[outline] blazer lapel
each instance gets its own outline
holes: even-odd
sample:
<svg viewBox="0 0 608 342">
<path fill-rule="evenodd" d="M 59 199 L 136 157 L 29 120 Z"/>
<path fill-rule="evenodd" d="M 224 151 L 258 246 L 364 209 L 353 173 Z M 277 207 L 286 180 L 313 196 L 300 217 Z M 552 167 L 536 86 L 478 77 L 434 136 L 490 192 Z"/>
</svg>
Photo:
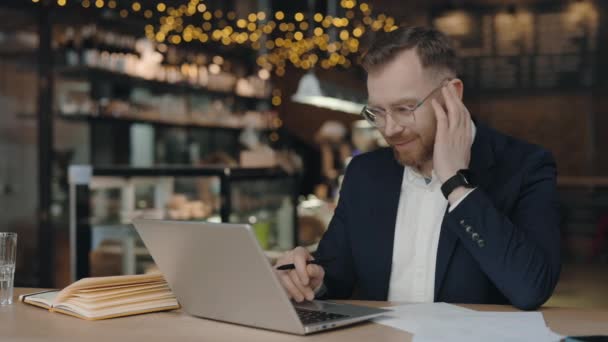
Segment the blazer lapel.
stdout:
<svg viewBox="0 0 608 342">
<path fill-rule="evenodd" d="M 489 128 L 474 120 L 477 129 L 475 139 L 471 149 L 471 155 L 470 168 L 476 178 L 479 189 L 487 189 L 491 181 L 491 173 L 489 170 L 494 162 L 494 156 Z M 458 237 L 447 226 L 447 221 L 445 218 L 449 212 L 449 207 L 445 213 L 441 228 L 438 246 L 436 263 L 434 296 L 436 302 L 439 292 L 443 284 L 451 258 L 458 241 Z"/>
</svg>

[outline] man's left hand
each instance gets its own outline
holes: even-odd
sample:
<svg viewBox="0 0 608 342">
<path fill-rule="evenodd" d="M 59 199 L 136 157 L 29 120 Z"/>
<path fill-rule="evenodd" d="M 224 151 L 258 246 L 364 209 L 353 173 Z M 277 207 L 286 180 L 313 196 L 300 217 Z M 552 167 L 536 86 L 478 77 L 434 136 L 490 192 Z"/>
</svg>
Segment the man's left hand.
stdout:
<svg viewBox="0 0 608 342">
<path fill-rule="evenodd" d="M 447 108 L 447 114 L 441 105 L 434 98 L 431 103 L 434 109 L 437 122 L 437 127 L 433 158 L 433 167 L 441 183 L 445 183 L 450 178 L 455 175 L 459 170 L 468 168 L 470 160 L 472 141 L 472 123 L 470 114 L 458 95 L 456 89 L 453 84 L 449 83 L 441 89 Z"/>
</svg>

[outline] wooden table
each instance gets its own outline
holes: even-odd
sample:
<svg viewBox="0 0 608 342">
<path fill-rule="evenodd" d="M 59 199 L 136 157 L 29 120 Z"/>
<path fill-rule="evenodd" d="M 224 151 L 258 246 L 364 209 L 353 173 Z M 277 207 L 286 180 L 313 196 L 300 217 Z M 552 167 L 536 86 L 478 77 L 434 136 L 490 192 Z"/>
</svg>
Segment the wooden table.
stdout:
<svg viewBox="0 0 608 342">
<path fill-rule="evenodd" d="M 49 313 L 42 309 L 16 302 L 12 305 L 0 307 L 0 341 L 40 341 L 44 340 L 102 342 L 135 341 L 275 341 L 400 341 L 411 341 L 411 334 L 375 323 L 365 323 L 354 326 L 307 336 L 298 336 L 262 330 L 198 318 L 191 317 L 182 312 L 178 311 L 151 314 L 108 320 L 90 322 L 55 313 Z M 541 310 L 550 328 L 556 332 L 565 335 L 579 335 L 608 334 L 608 310 L 566 309 L 548 307 Z M 513 307 L 490 305 L 462 305 L 469 308 L 484 311 L 516 311 Z M 390 305 L 386 302 L 362 302 L 350 301 L 357 304 L 379 307 Z M 39 289 L 25 289 L 17 288 L 15 298 L 20 294 L 34 292 Z"/>
</svg>

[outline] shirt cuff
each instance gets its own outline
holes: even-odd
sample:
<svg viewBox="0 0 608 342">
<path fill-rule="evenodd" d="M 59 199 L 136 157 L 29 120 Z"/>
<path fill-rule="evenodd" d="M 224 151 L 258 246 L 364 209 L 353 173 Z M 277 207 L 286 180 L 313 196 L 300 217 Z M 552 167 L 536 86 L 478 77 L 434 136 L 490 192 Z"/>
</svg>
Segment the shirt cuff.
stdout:
<svg viewBox="0 0 608 342">
<path fill-rule="evenodd" d="M 453 211 L 467 196 L 475 190 L 476 190 L 476 188 L 472 188 L 474 189 L 471 189 L 464 195 L 452 205 L 450 206 L 448 211 L 449 213 Z"/>
</svg>

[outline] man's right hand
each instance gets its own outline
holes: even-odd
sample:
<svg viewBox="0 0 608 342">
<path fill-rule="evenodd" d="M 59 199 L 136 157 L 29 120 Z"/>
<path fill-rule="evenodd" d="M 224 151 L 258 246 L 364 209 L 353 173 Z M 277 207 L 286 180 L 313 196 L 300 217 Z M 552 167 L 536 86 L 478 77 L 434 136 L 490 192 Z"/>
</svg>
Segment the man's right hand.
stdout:
<svg viewBox="0 0 608 342">
<path fill-rule="evenodd" d="M 323 279 L 325 274 L 324 270 L 321 266 L 313 264 L 306 264 L 307 261 L 314 260 L 313 256 L 303 247 L 298 247 L 286 253 L 278 259 L 275 266 L 275 272 L 282 285 L 286 291 L 289 297 L 297 302 L 301 302 L 305 300 L 313 300 L 316 292 L 323 283 Z M 290 270 L 277 270 L 276 267 L 286 264 L 294 264 L 296 269 Z"/>
</svg>

